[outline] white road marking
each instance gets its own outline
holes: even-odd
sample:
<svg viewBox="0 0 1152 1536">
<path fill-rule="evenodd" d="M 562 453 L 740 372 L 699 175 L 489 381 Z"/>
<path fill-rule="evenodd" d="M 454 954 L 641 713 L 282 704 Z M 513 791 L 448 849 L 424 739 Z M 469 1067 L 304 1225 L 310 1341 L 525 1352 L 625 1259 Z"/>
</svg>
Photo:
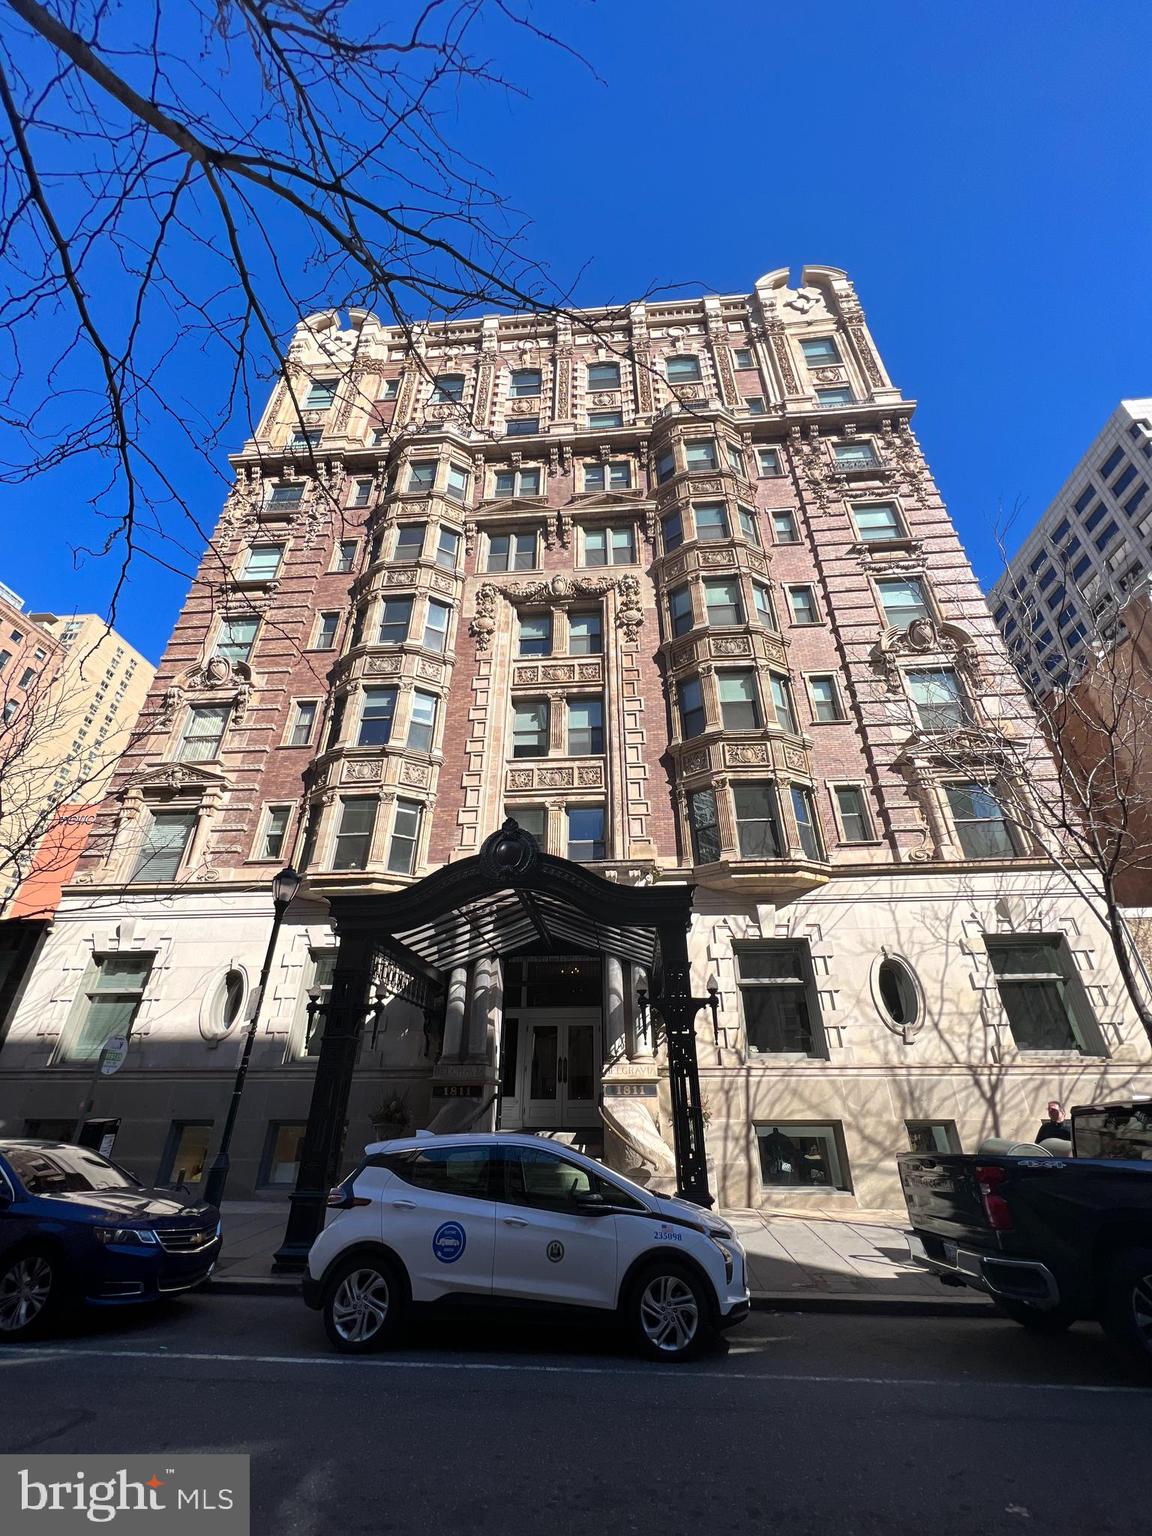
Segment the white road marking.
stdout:
<svg viewBox="0 0 1152 1536">
<path fill-rule="evenodd" d="M 1016 1391 L 1137 1395 L 1152 1399 L 1150 1390 L 1139 1386 L 1045 1382 L 988 1381 L 977 1377 L 969 1380 L 734 1371 L 719 1369 L 683 1369 L 599 1366 L 545 1365 L 522 1360 L 499 1362 L 394 1359 L 385 1356 L 241 1354 L 237 1353 L 128 1349 L 73 1349 L 65 1347 L 22 1350 L 15 1359 L 5 1352 L 4 1364 L 22 1364 L 90 1358 L 242 1364 L 257 1364 L 344 1368 L 359 1366 L 379 1370 L 395 1370 L 632 1377 L 670 1382 L 702 1380 L 764 1382 L 943 1389 L 1000 1388 Z"/>
</svg>

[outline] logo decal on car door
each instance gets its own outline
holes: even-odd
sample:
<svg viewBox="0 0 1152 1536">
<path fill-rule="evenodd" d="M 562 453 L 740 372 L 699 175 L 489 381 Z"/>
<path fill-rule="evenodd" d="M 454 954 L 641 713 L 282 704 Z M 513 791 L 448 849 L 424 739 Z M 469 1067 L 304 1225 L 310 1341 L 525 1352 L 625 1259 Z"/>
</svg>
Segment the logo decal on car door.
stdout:
<svg viewBox="0 0 1152 1536">
<path fill-rule="evenodd" d="M 465 1251 L 467 1239 L 465 1230 L 459 1222 L 449 1221 L 441 1225 L 435 1232 L 432 1239 L 432 1247 L 435 1258 L 442 1263 L 451 1264 L 459 1260 Z"/>
<path fill-rule="evenodd" d="M 557 1241 L 553 1241 L 548 1243 L 546 1250 L 546 1255 L 549 1260 L 554 1263 L 558 1263 L 563 1259 L 565 1251 L 563 1243 Z"/>
</svg>

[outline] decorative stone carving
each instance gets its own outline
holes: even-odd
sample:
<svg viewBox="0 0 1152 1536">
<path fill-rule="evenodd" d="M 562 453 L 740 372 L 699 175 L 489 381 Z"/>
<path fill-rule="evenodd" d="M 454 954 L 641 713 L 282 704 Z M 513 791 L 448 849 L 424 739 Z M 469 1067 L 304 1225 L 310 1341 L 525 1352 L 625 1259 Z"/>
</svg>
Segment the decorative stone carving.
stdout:
<svg viewBox="0 0 1152 1536">
<path fill-rule="evenodd" d="M 593 765 L 579 766 L 577 770 L 577 783 L 584 787 L 599 787 L 602 782 L 602 771 L 598 763 Z"/>
<path fill-rule="evenodd" d="M 555 664 L 540 667 L 540 681 L 549 683 L 574 681 L 575 676 L 575 670 L 573 665 L 567 664 Z"/>
<path fill-rule="evenodd" d="M 755 766 L 768 765 L 771 759 L 768 744 L 734 744 L 726 743 L 724 750 L 725 763 L 729 766 Z"/>
<path fill-rule="evenodd" d="M 398 673 L 401 669 L 403 659 L 398 655 L 374 655 L 367 658 L 363 669 L 366 674 L 373 675 L 386 675 Z"/>
<path fill-rule="evenodd" d="M 723 481 L 716 478 L 693 478 L 691 482 L 691 491 L 693 495 L 722 494 L 724 489 Z"/>
<path fill-rule="evenodd" d="M 476 611 L 470 622 L 469 631 L 475 640 L 476 648 L 479 653 L 485 653 L 490 649 L 496 628 L 495 612 L 499 592 L 493 583 L 485 582 L 476 591 Z"/>
<path fill-rule="evenodd" d="M 508 772 L 508 784 L 510 789 L 532 789 L 534 782 L 534 776 L 532 770 L 513 769 Z"/>
<path fill-rule="evenodd" d="M 790 769 L 806 774 L 809 770 L 807 754 L 803 749 L 791 746 L 785 746 L 783 754 L 785 765 Z"/>
<path fill-rule="evenodd" d="M 707 749 L 684 754 L 681 758 L 681 770 L 684 775 L 690 775 L 706 771 L 709 764 L 709 755 Z"/>
<path fill-rule="evenodd" d="M 519 416 L 537 414 L 540 407 L 540 397 L 516 397 L 509 402 L 509 410 L 511 414 Z"/>
<path fill-rule="evenodd" d="M 727 657 L 751 655 L 752 651 L 751 642 L 749 638 L 745 636 L 739 637 L 714 637 L 711 642 L 711 651 L 713 655 Z"/>
<path fill-rule="evenodd" d="M 569 768 L 539 768 L 537 772 L 537 780 L 541 788 L 550 788 L 571 787 L 573 783 L 573 770 Z"/>
<path fill-rule="evenodd" d="M 644 618 L 639 579 L 630 573 L 625 573 L 616 582 L 618 602 L 616 624 L 623 634 L 625 643 L 630 645 L 638 644 L 640 627 Z"/>
<path fill-rule="evenodd" d="M 354 760 L 343 763 L 342 777 L 345 782 L 368 782 L 379 781 L 382 776 L 382 763 L 378 760 Z"/>
<path fill-rule="evenodd" d="M 405 760 L 401 768 L 401 782 L 407 785 L 424 788 L 429 785 L 431 777 L 431 771 L 429 766 L 422 763 Z"/>
</svg>

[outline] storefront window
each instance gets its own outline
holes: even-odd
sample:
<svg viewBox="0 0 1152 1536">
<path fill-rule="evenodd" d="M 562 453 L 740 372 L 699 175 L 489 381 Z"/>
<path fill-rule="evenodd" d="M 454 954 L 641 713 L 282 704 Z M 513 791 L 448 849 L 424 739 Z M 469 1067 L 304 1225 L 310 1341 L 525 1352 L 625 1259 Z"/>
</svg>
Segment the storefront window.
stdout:
<svg viewBox="0 0 1152 1536">
<path fill-rule="evenodd" d="M 845 1161 L 838 1146 L 838 1124 L 804 1125 L 786 1122 L 757 1127 L 762 1182 L 765 1187 L 793 1187 L 850 1190 Z"/>
</svg>

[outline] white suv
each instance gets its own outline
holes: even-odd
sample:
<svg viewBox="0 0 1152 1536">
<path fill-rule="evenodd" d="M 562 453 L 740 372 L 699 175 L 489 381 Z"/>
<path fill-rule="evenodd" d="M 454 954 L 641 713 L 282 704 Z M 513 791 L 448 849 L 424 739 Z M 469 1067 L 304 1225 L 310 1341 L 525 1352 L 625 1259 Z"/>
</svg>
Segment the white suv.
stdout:
<svg viewBox="0 0 1152 1536">
<path fill-rule="evenodd" d="M 744 1251 L 729 1225 L 683 1200 L 657 1196 L 569 1148 L 527 1134 L 420 1135 L 369 1146 L 361 1166 L 329 1195 L 329 1222 L 311 1249 L 303 1296 L 310 1307 L 322 1310 L 329 1340 L 341 1352 L 365 1352 L 382 1347 L 396 1335 L 408 1305 L 460 1300 L 584 1309 L 623 1320 L 644 1352 L 670 1362 L 696 1355 L 716 1332 L 743 1319 L 749 1308 Z"/>
</svg>

